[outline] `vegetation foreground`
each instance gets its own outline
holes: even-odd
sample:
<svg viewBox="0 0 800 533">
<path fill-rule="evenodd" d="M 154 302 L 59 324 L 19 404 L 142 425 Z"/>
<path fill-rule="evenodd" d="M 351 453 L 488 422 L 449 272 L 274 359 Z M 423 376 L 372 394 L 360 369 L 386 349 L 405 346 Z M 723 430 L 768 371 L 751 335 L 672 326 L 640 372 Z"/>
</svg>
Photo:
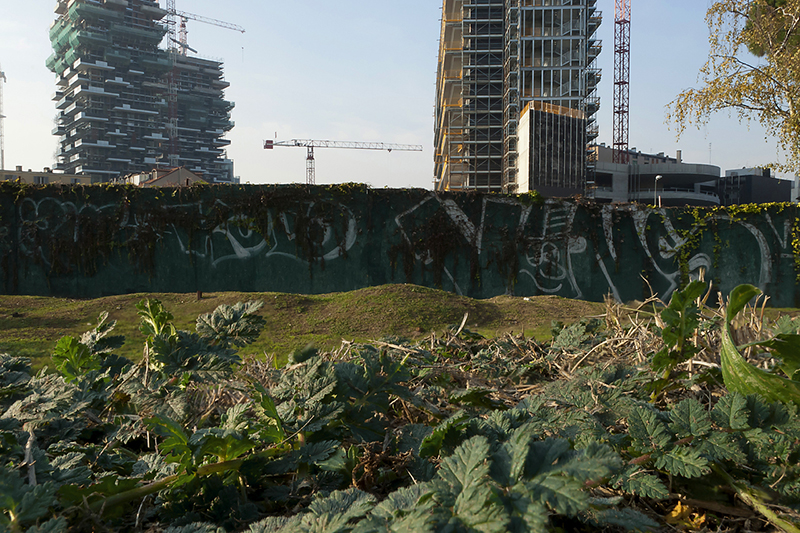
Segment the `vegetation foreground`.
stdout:
<svg viewBox="0 0 800 533">
<path fill-rule="evenodd" d="M 237 355 L 266 327 L 259 300 L 222 306 L 197 318 L 194 332 L 177 329 L 170 313 L 158 299 L 144 299 L 136 306 L 144 341 L 138 362 L 118 355 L 123 342 L 105 312 L 87 334 L 59 339 L 52 360 L 57 371 L 32 373 L 29 359 L 0 354 L 0 530 L 19 532 L 98 531 L 196 532 L 573 531 L 800 531 L 800 419 L 800 323 L 787 316 L 767 323 L 754 286 L 737 287 L 722 310 L 706 307 L 707 285 L 696 281 L 674 295 L 669 305 L 653 315 L 653 301 L 629 310 L 608 302 L 604 322 L 589 319 L 554 327 L 552 341 L 541 343 L 521 335 L 487 339 L 467 328 L 467 316 L 456 327 L 412 341 L 389 338 L 367 344 L 346 342 L 334 351 L 297 350 L 282 369 L 272 361 Z"/>
</svg>

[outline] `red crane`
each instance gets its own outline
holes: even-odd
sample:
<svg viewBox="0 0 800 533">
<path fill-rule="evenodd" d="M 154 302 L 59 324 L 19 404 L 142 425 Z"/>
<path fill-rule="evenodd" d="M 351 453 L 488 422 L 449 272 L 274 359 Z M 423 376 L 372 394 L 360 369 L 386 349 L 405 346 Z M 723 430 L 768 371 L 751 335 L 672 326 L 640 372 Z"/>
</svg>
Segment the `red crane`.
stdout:
<svg viewBox="0 0 800 533">
<path fill-rule="evenodd" d="M 624 164 L 629 163 L 629 105 L 630 83 L 630 38 L 631 0 L 615 0 L 614 68 L 613 131 L 613 162 Z"/>
</svg>

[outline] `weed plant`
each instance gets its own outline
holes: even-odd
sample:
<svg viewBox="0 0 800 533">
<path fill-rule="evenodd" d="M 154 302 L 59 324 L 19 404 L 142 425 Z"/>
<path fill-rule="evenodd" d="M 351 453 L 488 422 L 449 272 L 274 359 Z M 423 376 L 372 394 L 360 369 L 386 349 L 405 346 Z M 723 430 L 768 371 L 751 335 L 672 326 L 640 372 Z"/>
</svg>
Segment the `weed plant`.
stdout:
<svg viewBox="0 0 800 533">
<path fill-rule="evenodd" d="M 198 318 L 194 332 L 176 329 L 170 312 L 157 300 L 144 300 L 136 307 L 145 339 L 141 360 L 134 362 L 116 354 L 125 339 L 113 335 L 116 323 L 101 313 L 97 325 L 79 338 L 63 337 L 53 351 L 54 372 L 32 372 L 29 359 L 0 355 L 0 530 L 31 533 L 70 531 L 137 531 L 181 533 L 232 531 L 377 532 L 400 531 L 554 532 L 559 531 L 745 531 L 768 528 L 797 532 L 800 505 L 800 422 L 791 387 L 798 375 L 797 328 L 791 320 L 754 326 L 758 309 L 746 305 L 756 294 L 747 287 L 734 292 L 727 310 L 710 310 L 700 298 L 708 289 L 691 284 L 656 315 L 609 304 L 605 325 L 586 320 L 566 327 L 555 323 L 552 341 L 544 343 L 517 335 L 488 340 L 461 325 L 415 342 L 389 337 L 367 344 L 345 343 L 337 350 L 323 353 L 311 348 L 295 351 L 281 369 L 271 361 L 240 358 L 238 350 L 254 341 L 265 324 L 256 301 L 223 306 Z"/>
</svg>

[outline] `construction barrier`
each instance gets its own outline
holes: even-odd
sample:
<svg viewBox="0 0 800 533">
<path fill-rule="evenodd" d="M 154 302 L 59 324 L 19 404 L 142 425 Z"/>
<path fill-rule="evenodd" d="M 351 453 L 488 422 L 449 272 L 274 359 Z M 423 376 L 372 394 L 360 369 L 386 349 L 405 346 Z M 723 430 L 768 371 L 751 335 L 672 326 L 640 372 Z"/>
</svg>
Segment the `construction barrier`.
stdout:
<svg viewBox="0 0 800 533">
<path fill-rule="evenodd" d="M 33 186 L 0 182 L 0 289 L 1 293 L 86 298 L 125 293 L 219 291 L 321 293 L 345 291 L 389 283 L 415 283 L 482 299 L 504 294 L 523 296 L 549 294 L 600 302 L 608 294 L 621 301 L 641 300 L 654 293 L 666 301 L 676 288 L 701 275 L 724 293 L 743 282 L 759 286 L 776 306 L 800 306 L 800 292 L 797 288 L 798 231 L 796 205 L 784 204 L 707 209 L 693 208 L 658 209 L 643 205 L 604 205 L 578 200 L 542 200 L 534 195 L 519 196 L 473 193 L 436 193 L 424 190 L 377 190 L 354 184 L 331 186 L 200 186 L 177 189 L 145 189 L 128 186 Z"/>
</svg>

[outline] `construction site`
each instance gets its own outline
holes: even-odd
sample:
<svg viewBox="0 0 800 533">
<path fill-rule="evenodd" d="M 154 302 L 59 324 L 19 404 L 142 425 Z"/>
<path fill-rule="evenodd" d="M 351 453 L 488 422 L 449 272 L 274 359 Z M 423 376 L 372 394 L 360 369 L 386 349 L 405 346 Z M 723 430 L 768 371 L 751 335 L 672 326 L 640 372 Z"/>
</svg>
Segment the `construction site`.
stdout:
<svg viewBox="0 0 800 533">
<path fill-rule="evenodd" d="M 108 181 L 133 173 L 149 171 L 156 167 L 185 167 L 210 182 L 232 182 L 234 164 L 226 155 L 225 147 L 231 143 L 223 137 L 234 127 L 230 114 L 234 104 L 224 99 L 224 89 L 230 85 L 224 78 L 223 62 L 189 55 L 194 50 L 187 43 L 186 20 L 192 19 L 241 31 L 241 27 L 175 10 L 174 0 L 169 0 L 166 9 L 161 8 L 157 0 L 59 0 L 54 11 L 58 16 L 49 31 L 53 52 L 46 66 L 57 75 L 57 89 L 53 97 L 59 112 L 57 125 L 53 131 L 60 139 L 55 169 L 70 174 L 90 175 L 94 181 Z M 166 35 L 169 48 L 161 47 Z"/>
<path fill-rule="evenodd" d="M 602 46 L 594 36 L 602 21 L 595 0 L 516 0 L 506 1 L 444 0 L 438 66 L 435 124 L 435 181 L 437 190 L 474 190 L 514 192 L 539 189 L 544 193 L 582 192 L 585 186 L 586 146 L 596 138 L 598 130 L 595 117 L 600 105 L 596 89 L 601 75 L 595 64 Z M 521 146 L 518 131 L 521 115 L 525 108 L 537 115 L 544 113 L 555 115 L 550 119 L 533 118 L 538 126 L 524 136 L 539 147 L 549 146 L 553 154 L 570 153 L 569 161 L 537 162 L 534 169 L 523 172 L 530 180 L 521 184 L 518 157 L 531 151 L 531 146 Z M 582 170 L 564 182 L 552 180 L 554 175 L 566 176 L 563 164 L 570 165 L 568 173 Z M 550 167 L 543 175 L 538 171 Z"/>
</svg>

